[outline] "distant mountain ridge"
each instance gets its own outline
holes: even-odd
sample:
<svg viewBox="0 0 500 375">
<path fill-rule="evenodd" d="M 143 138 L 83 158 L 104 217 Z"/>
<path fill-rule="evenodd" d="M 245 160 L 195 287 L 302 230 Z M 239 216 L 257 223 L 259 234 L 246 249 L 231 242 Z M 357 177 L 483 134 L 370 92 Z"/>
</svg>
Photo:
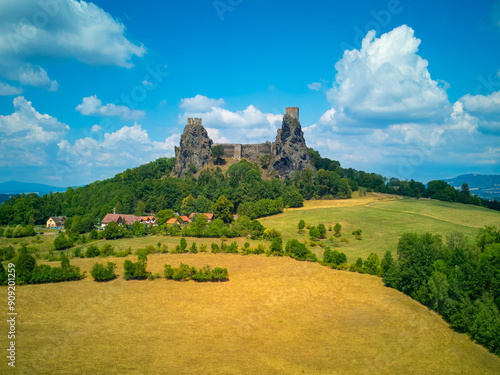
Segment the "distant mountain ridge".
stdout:
<svg viewBox="0 0 500 375">
<path fill-rule="evenodd" d="M 18 181 L 11 180 L 6 182 L 0 183 L 0 194 L 11 195 L 26 193 L 35 193 L 41 195 L 47 194 L 51 192 L 63 192 L 67 190 L 67 187 L 57 187 L 43 184 L 35 183 L 18 182 Z"/>
<path fill-rule="evenodd" d="M 463 183 L 467 183 L 472 194 L 476 194 L 485 199 L 489 199 L 500 198 L 500 175 L 492 175 L 470 174 L 464 174 L 451 179 L 445 179 L 444 181 L 454 187 L 459 188 L 461 187 Z"/>
</svg>

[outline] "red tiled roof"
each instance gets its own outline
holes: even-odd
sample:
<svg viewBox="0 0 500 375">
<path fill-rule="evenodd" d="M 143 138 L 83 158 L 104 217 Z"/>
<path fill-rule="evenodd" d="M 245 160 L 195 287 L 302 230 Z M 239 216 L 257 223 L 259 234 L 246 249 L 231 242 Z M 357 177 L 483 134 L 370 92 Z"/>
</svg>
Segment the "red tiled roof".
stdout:
<svg viewBox="0 0 500 375">
<path fill-rule="evenodd" d="M 186 222 L 190 222 L 189 218 L 187 216 L 183 215 L 181 216 L 180 217 L 181 221 Z"/>
<path fill-rule="evenodd" d="M 135 215 L 115 214 L 107 214 L 103 219 L 101 223 L 104 224 L 108 224 L 113 221 L 117 223 L 120 218 L 128 225 L 130 225 L 139 220 Z"/>
<path fill-rule="evenodd" d="M 196 215 L 196 213 L 192 213 L 189 215 L 189 219 L 193 219 Z"/>
<path fill-rule="evenodd" d="M 178 222 L 178 219 L 176 218 L 172 218 L 168 219 L 166 223 L 169 224 L 174 224 Z"/>
<path fill-rule="evenodd" d="M 214 215 L 213 213 L 204 213 L 204 215 L 208 218 L 206 219 L 212 220 Z"/>
</svg>

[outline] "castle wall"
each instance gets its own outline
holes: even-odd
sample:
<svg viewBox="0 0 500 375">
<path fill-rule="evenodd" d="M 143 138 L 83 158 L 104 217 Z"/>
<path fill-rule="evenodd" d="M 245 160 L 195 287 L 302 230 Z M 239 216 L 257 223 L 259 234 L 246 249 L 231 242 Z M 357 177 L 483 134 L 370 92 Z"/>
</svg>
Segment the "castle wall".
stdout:
<svg viewBox="0 0 500 375">
<path fill-rule="evenodd" d="M 224 143 L 220 144 L 215 144 L 212 146 L 221 145 L 224 150 L 224 158 L 231 158 L 237 160 L 246 159 L 253 162 L 259 162 L 261 157 L 266 154 L 271 154 L 272 149 L 272 145 L 269 141 L 261 144 L 228 144 Z"/>
</svg>

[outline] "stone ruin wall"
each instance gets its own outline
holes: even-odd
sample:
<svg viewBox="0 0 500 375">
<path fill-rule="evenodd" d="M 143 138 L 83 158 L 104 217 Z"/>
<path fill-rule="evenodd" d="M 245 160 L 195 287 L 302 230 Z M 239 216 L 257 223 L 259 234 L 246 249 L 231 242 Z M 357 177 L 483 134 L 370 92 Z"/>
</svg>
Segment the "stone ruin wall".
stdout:
<svg viewBox="0 0 500 375">
<path fill-rule="evenodd" d="M 266 154 L 270 155 L 272 151 L 272 146 L 271 142 L 267 142 L 259 144 L 229 144 L 225 143 L 219 144 L 214 144 L 213 146 L 221 145 L 224 150 L 224 158 L 232 158 L 236 160 L 246 159 L 252 162 L 260 162 L 261 157 Z"/>
</svg>

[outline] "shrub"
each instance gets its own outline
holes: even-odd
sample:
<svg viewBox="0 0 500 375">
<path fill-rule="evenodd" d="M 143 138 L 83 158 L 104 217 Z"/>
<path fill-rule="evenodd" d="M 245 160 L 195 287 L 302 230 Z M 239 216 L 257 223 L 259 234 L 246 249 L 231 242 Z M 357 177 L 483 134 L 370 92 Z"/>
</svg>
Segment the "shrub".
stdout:
<svg viewBox="0 0 500 375">
<path fill-rule="evenodd" d="M 128 255 L 132 254 L 131 247 L 126 248 L 128 249 L 115 253 L 116 258 L 117 257 L 126 257 Z"/>
<path fill-rule="evenodd" d="M 380 261 L 379 257 L 375 254 L 371 253 L 363 264 L 363 267 L 367 274 L 375 275 L 380 272 Z"/>
<path fill-rule="evenodd" d="M 319 239 L 321 234 L 319 228 L 312 226 L 309 231 L 309 236 L 311 240 L 315 241 Z"/>
<path fill-rule="evenodd" d="M 361 229 L 357 229 L 352 232 L 352 236 L 353 234 L 357 240 L 361 240 L 362 238 L 362 231 Z"/>
<path fill-rule="evenodd" d="M 327 246 L 323 254 L 323 262 L 331 266 L 337 266 L 343 264 L 347 262 L 347 258 L 345 254 L 344 253 L 340 253 L 336 250 L 332 250 L 328 247 Z"/>
<path fill-rule="evenodd" d="M 86 249 L 85 256 L 87 258 L 92 258 L 97 256 L 101 253 L 96 245 L 91 245 Z"/>
<path fill-rule="evenodd" d="M 267 254 L 269 257 L 269 255 L 282 256 L 283 254 L 283 247 L 282 238 L 280 237 L 276 237 L 272 239 L 271 245 Z"/>
<path fill-rule="evenodd" d="M 233 253 L 237 254 L 238 252 L 238 246 L 236 242 L 232 242 L 229 246 L 226 246 L 225 251 L 227 253 Z"/>
<path fill-rule="evenodd" d="M 197 248 L 196 243 L 193 242 L 191 247 L 190 250 L 191 253 L 196 254 L 198 253 L 198 249 Z"/>
<path fill-rule="evenodd" d="M 340 240 L 341 244 L 342 243 L 348 244 L 349 242 L 347 238 L 343 237 L 341 237 Z"/>
<path fill-rule="evenodd" d="M 341 224 L 337 223 L 336 223 L 334 227 L 334 236 L 339 237 L 341 236 L 341 231 L 342 227 Z"/>
<path fill-rule="evenodd" d="M 254 249 L 253 253 L 257 255 L 262 254 L 264 254 L 266 251 L 265 245 L 263 244 L 258 244 L 256 248 Z"/>
<path fill-rule="evenodd" d="M 200 248 L 199 251 L 202 252 L 207 252 L 207 246 L 206 244 L 202 244 L 201 246 L 200 244 Z"/>
<path fill-rule="evenodd" d="M 224 281 L 228 279 L 228 272 L 226 268 L 215 267 L 212 272 L 212 281 Z"/>
<path fill-rule="evenodd" d="M 212 243 L 211 246 L 211 252 L 215 254 L 216 253 L 220 253 L 221 251 L 218 245 L 214 243 Z"/>
<path fill-rule="evenodd" d="M 188 265 L 181 263 L 179 267 L 178 268 L 174 268 L 173 271 L 172 279 L 178 281 L 184 281 L 189 280 L 189 279 L 196 271 L 197 270 L 193 267 L 189 267 Z"/>
<path fill-rule="evenodd" d="M 61 250 L 66 249 L 72 246 L 72 242 L 70 238 L 66 237 L 67 236 L 63 233 L 60 233 L 54 240 L 54 246 L 56 250 Z"/>
<path fill-rule="evenodd" d="M 100 248 L 99 252 L 99 256 L 104 257 L 110 256 L 114 254 L 114 247 L 108 243 L 106 243 Z"/>
<path fill-rule="evenodd" d="M 95 263 L 91 270 L 91 274 L 95 281 L 101 282 L 108 281 L 112 280 L 116 278 L 116 273 L 115 275 L 114 271 L 116 267 L 116 264 L 108 261 L 107 266 L 102 265 L 104 264 Z"/>
<path fill-rule="evenodd" d="M 309 254 L 311 253 L 307 248 L 305 244 L 300 242 L 296 239 L 293 239 L 288 241 L 285 247 L 285 253 L 289 256 L 295 259 L 300 260 L 306 260 Z"/>
<path fill-rule="evenodd" d="M 186 240 L 183 236 L 180 240 L 180 249 L 182 253 L 187 252 L 187 250 L 186 250 L 188 245 Z"/>
<path fill-rule="evenodd" d="M 319 224 L 317 227 L 318 232 L 319 234 L 318 238 L 324 239 L 325 237 L 326 239 L 326 228 L 324 224 Z"/>
<path fill-rule="evenodd" d="M 143 280 L 148 278 L 148 273 L 146 270 L 146 260 L 142 259 L 135 263 L 127 259 L 124 263 L 124 276 L 123 276 L 125 280 L 134 280 L 132 279 Z"/>
</svg>

